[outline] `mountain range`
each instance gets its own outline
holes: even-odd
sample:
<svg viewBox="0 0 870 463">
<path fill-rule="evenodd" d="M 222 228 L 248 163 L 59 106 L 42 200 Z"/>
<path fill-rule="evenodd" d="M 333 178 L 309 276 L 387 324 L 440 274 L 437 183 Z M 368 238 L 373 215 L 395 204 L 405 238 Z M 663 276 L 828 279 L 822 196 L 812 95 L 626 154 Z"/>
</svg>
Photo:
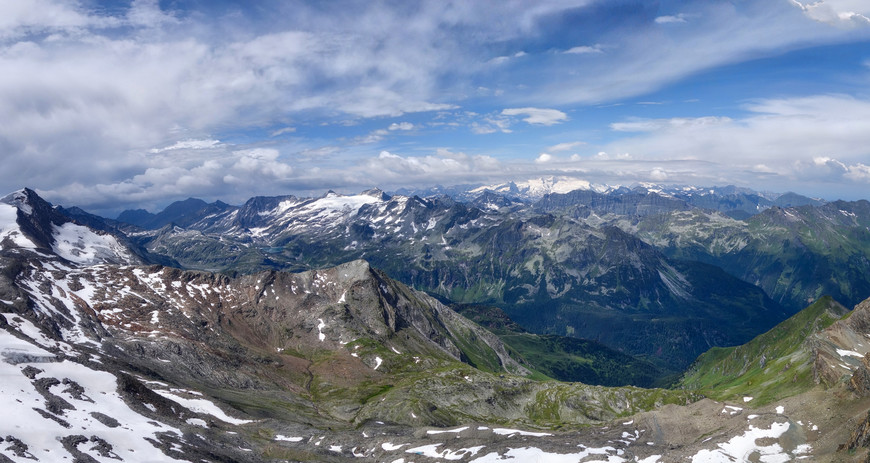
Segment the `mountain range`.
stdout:
<svg viewBox="0 0 870 463">
<path fill-rule="evenodd" d="M 647 185 L 631 189 L 584 186 L 569 192 L 514 187 L 466 188 L 449 196 L 391 195 L 376 189 L 352 195 L 256 197 L 239 206 L 188 199 L 156 214 L 130 210 L 112 221 L 73 207 L 52 206 L 27 188 L 0 199 L 0 344 L 4 404 L 17 418 L 0 427 L 5 444 L 0 457 L 13 461 L 55 461 L 58 454 L 77 461 L 501 461 L 512 458 L 567 458 L 571 461 L 726 461 L 752 454 L 764 461 L 861 459 L 867 454 L 862 425 L 870 374 L 865 339 L 870 332 L 866 264 L 870 210 L 866 201 L 826 203 L 793 195 L 758 194 L 740 189 L 670 189 Z"/>
</svg>

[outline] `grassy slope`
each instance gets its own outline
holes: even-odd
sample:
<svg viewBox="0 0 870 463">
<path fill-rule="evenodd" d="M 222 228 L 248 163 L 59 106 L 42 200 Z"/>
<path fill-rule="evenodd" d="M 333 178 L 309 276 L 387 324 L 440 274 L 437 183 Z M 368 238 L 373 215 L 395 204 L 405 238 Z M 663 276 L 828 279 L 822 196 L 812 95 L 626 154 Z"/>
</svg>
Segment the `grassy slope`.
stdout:
<svg viewBox="0 0 870 463">
<path fill-rule="evenodd" d="M 733 399 L 745 396 L 754 397 L 752 405 L 762 405 L 781 398 L 804 392 L 814 386 L 812 374 L 812 351 L 806 344 L 806 339 L 814 333 L 824 329 L 849 311 L 830 297 L 826 296 L 779 324 L 769 331 L 740 346 L 725 348 L 713 348 L 700 356 L 679 382 L 681 387 L 698 391 L 710 397 L 721 400 Z"/>
</svg>

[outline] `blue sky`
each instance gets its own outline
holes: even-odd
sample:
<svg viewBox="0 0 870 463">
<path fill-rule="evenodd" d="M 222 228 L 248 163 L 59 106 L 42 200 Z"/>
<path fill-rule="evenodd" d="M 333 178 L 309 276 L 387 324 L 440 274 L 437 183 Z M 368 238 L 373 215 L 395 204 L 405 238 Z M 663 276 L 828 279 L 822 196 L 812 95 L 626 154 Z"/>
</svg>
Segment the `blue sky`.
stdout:
<svg viewBox="0 0 870 463">
<path fill-rule="evenodd" d="M 108 214 L 136 206 L 153 210 L 189 196 L 238 203 L 254 195 L 318 195 L 330 188 L 342 192 L 471 183 L 491 183 L 548 176 L 568 176 L 603 184 L 663 183 L 707 186 L 733 184 L 762 190 L 791 191 L 831 199 L 870 198 L 870 2 L 865 0 L 665 1 L 580 0 L 526 1 L 190 1 L 0 0 L 0 151 L 5 167 L 0 174 L 0 188 L 10 191 L 29 185 L 56 203 Z"/>
</svg>

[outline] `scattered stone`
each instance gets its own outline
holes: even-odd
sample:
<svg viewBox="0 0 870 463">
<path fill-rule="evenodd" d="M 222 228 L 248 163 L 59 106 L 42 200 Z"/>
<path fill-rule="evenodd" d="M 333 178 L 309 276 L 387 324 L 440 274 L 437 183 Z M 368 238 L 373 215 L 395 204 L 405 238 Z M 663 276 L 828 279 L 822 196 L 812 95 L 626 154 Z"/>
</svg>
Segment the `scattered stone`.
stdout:
<svg viewBox="0 0 870 463">
<path fill-rule="evenodd" d="M 90 450 L 94 450 L 98 452 L 100 456 L 114 459 L 121 460 L 119 456 L 113 452 L 112 453 L 113 447 L 110 443 L 99 437 L 94 435 L 95 436 L 91 436 L 90 441 L 95 444 Z"/>
<path fill-rule="evenodd" d="M 56 422 L 62 426 L 66 428 L 71 428 L 71 425 L 66 421 L 57 416 L 56 416 L 36 407 L 31 408 L 37 412 L 45 418 L 50 419 Z"/>
<path fill-rule="evenodd" d="M 48 411 L 59 416 L 64 416 L 65 410 L 75 410 L 77 408 L 61 397 L 50 392 L 50 388 L 56 385 L 61 384 L 60 381 L 52 377 L 48 377 L 46 378 L 40 378 L 33 381 L 34 387 L 46 400 L 45 406 Z"/>
<path fill-rule="evenodd" d="M 90 415 L 95 419 L 101 423 L 111 428 L 115 428 L 120 426 L 120 423 L 115 419 L 109 416 L 99 412 L 91 412 Z"/>
<path fill-rule="evenodd" d="M 73 463 L 99 463 L 99 461 L 87 454 L 77 449 L 80 444 L 88 442 L 88 438 L 82 435 L 70 435 L 60 439 L 63 446 L 74 458 Z"/>
<path fill-rule="evenodd" d="M 36 376 L 44 371 L 33 366 L 32 365 L 28 365 L 28 366 L 23 369 L 22 368 L 22 373 L 29 379 L 34 380 Z"/>
<path fill-rule="evenodd" d="M 85 389 L 76 382 L 66 377 L 62 382 L 63 384 L 69 386 L 62 392 L 69 393 L 74 399 L 93 403 L 95 402 L 92 399 L 84 395 Z"/>
<path fill-rule="evenodd" d="M 35 459 L 33 455 L 28 452 L 28 445 L 20 440 L 13 436 L 9 435 L 10 436 L 6 436 L 5 441 L 11 444 L 11 445 L 5 448 L 5 450 L 12 451 L 16 456 L 26 458 Z"/>
</svg>

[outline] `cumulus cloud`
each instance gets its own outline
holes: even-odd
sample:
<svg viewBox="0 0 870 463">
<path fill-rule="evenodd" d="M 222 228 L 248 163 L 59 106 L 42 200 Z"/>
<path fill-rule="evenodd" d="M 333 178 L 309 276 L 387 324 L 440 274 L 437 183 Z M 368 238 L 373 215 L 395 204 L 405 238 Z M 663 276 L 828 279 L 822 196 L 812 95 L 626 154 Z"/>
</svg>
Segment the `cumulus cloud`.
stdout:
<svg viewBox="0 0 870 463">
<path fill-rule="evenodd" d="M 656 167 L 650 172 L 649 177 L 650 179 L 655 181 L 660 182 L 666 181 L 669 177 L 667 172 L 663 168 Z"/>
<path fill-rule="evenodd" d="M 543 125 L 548 126 L 557 124 L 568 120 L 568 115 L 559 110 L 528 107 L 522 108 L 508 108 L 503 110 L 500 115 L 509 116 L 525 116 L 521 120 L 533 125 Z"/>
<path fill-rule="evenodd" d="M 805 15 L 814 20 L 832 25 L 844 27 L 866 26 L 870 26 L 870 4 L 863 0 L 819 0 L 805 3 L 798 0 L 790 0 L 792 4 L 801 9 Z"/>
<path fill-rule="evenodd" d="M 483 155 L 470 155 L 460 152 L 453 152 L 444 148 L 436 150 L 434 155 L 420 156 L 404 156 L 385 151 L 381 151 L 378 156 L 367 161 L 364 167 L 370 179 L 375 179 L 385 183 L 391 183 L 399 179 L 403 180 L 425 178 L 429 181 L 435 181 L 447 179 L 459 179 L 478 178 L 483 175 L 491 175 L 501 169 L 501 163 L 492 157 Z"/>
<path fill-rule="evenodd" d="M 536 163 L 545 163 L 549 162 L 553 160 L 553 156 L 551 154 L 545 153 L 541 153 L 535 160 Z"/>
<path fill-rule="evenodd" d="M 608 152 L 631 152 L 641 160 L 703 160 L 711 163 L 696 173 L 707 178 L 758 179 L 761 174 L 766 182 L 779 181 L 783 186 L 799 182 L 806 188 L 813 181 L 818 189 L 823 186 L 841 191 L 850 184 L 870 181 L 866 174 L 866 160 L 870 153 L 870 100 L 843 95 L 817 95 L 805 97 L 759 100 L 745 105 L 748 115 L 741 118 L 712 117 L 641 120 L 611 124 L 614 131 L 635 132 L 635 136 L 609 143 Z"/>
<path fill-rule="evenodd" d="M 83 183 L 75 182 L 54 188 L 39 190 L 50 198 L 65 198 L 74 197 L 98 210 L 107 209 L 117 212 L 120 208 L 149 206 L 153 211 L 164 205 L 165 199 L 192 196 L 242 201 L 253 194 L 274 194 L 275 187 L 294 181 L 297 177 L 297 172 L 275 149 L 261 148 L 234 150 L 225 145 L 220 145 L 213 157 L 202 160 L 171 159 L 146 168 L 141 172 L 116 182 Z"/>
<path fill-rule="evenodd" d="M 97 2 L 81 0 L 0 1 L 0 151 L 5 156 L 0 184 L 12 191 L 24 180 L 67 204 L 89 206 L 100 201 L 157 201 L 179 195 L 270 193 L 290 185 L 323 185 L 359 177 L 359 168 L 384 167 L 384 176 L 371 175 L 365 181 L 473 177 L 473 168 L 531 173 L 570 168 L 558 155 L 540 165 L 532 158 L 542 147 L 514 155 L 525 162 L 500 162 L 491 156 L 433 154 L 375 158 L 360 143 L 380 142 L 407 130 L 410 138 L 421 126 L 507 135 L 522 121 L 540 129 L 569 121 L 566 112 L 543 108 L 616 101 L 648 92 L 706 69 L 806 46 L 862 39 L 865 28 L 839 29 L 827 24 L 858 24 L 869 14 L 863 0 L 828 0 L 817 2 L 699 2 L 692 6 L 690 21 L 679 27 L 659 27 L 646 16 L 635 30 L 592 31 L 579 44 L 548 40 L 569 26 L 548 30 L 569 12 L 582 13 L 594 0 L 510 1 L 493 8 L 488 2 L 331 2 L 329 8 L 309 2 L 273 2 L 269 14 L 258 17 L 244 6 L 226 14 L 226 2 L 196 2 L 195 10 L 172 10 L 183 3 L 136 0 L 105 9 Z M 748 105 L 749 117 L 630 119 L 610 126 L 627 140 L 594 147 L 609 153 L 631 153 L 638 163 L 646 156 L 656 163 L 634 169 L 616 155 L 572 161 L 599 163 L 601 173 L 626 172 L 629 177 L 648 176 L 659 166 L 673 179 L 683 174 L 661 159 L 729 159 L 732 152 L 747 170 L 760 164 L 803 173 L 781 153 L 798 155 L 807 171 L 815 167 L 812 156 L 830 156 L 847 166 L 841 177 L 857 182 L 866 170 L 866 101 L 828 95 L 828 101 L 762 100 Z M 413 116 L 414 124 L 398 120 L 411 113 L 449 112 L 481 102 L 481 107 L 507 109 L 450 121 Z M 369 118 L 395 117 L 398 121 L 365 134 Z M 325 135 L 317 129 L 342 123 L 347 132 Z M 557 155 L 572 148 L 559 144 L 544 150 Z M 503 67 L 493 66 L 489 57 L 501 54 Z M 596 55 L 578 67 L 578 55 Z M 241 139 L 250 145 L 235 146 L 226 141 Z M 555 51 L 541 53 L 543 43 Z"/>
</svg>

